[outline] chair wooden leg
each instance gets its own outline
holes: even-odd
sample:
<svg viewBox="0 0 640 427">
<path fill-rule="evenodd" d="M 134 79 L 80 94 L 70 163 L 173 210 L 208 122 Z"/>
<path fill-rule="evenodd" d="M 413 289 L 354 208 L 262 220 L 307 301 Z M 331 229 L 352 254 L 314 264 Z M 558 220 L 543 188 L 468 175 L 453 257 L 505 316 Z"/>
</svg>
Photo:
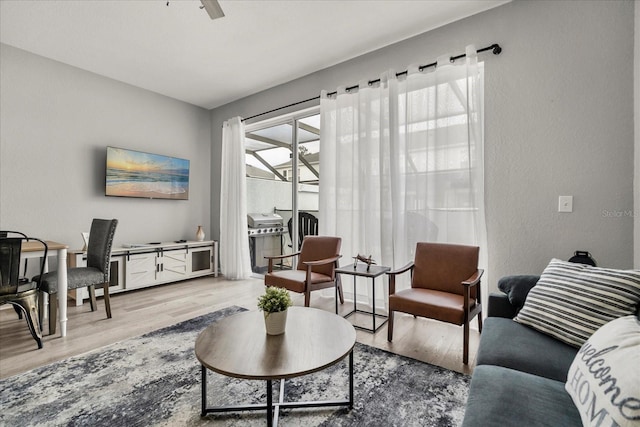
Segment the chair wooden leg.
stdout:
<svg viewBox="0 0 640 427">
<path fill-rule="evenodd" d="M 57 321 L 58 313 L 57 315 L 58 307 L 58 301 L 57 294 L 49 294 L 49 334 L 53 336 L 56 332 Z"/>
<path fill-rule="evenodd" d="M 95 287 L 92 285 L 88 287 L 91 311 L 96 311 L 97 307 L 97 305 L 95 293 Z"/>
<path fill-rule="evenodd" d="M 339 298 L 341 304 L 344 304 L 344 300 L 343 289 L 341 281 L 339 274 L 337 278 L 336 278 L 338 290 L 338 294 Z"/>
<path fill-rule="evenodd" d="M 109 287 L 109 283 L 107 283 L 103 285 L 104 294 L 105 308 L 106 310 L 107 318 L 112 318 L 111 311 L 110 302 Z"/>
<path fill-rule="evenodd" d="M 477 314 L 478 320 L 478 327 L 480 334 L 482 331 L 483 322 L 482 318 L 482 314 L 481 312 Z"/>
<path fill-rule="evenodd" d="M 464 323 L 464 327 L 463 348 L 463 364 L 468 364 L 469 342 L 469 338 L 470 332 L 469 327 L 469 323 L 468 321 Z"/>
<path fill-rule="evenodd" d="M 393 334 L 394 316 L 394 311 L 389 311 L 387 327 L 388 329 L 388 342 L 392 341 Z"/>
<path fill-rule="evenodd" d="M 309 307 L 310 301 L 310 290 L 307 289 L 305 292 L 305 296 L 304 303 L 305 307 Z"/>
</svg>

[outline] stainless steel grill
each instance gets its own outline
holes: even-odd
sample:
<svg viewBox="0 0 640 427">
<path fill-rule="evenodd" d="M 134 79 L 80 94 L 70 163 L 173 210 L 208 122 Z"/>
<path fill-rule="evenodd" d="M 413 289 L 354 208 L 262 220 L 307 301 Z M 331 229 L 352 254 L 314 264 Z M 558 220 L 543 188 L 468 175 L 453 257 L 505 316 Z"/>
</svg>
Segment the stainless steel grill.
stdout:
<svg viewBox="0 0 640 427">
<path fill-rule="evenodd" d="M 268 228 L 273 227 L 282 226 L 283 222 L 283 218 L 279 214 L 271 213 L 253 213 L 247 215 L 248 224 L 249 228 L 255 229 Z"/>
<path fill-rule="evenodd" d="M 281 225 L 275 227 L 253 228 L 248 228 L 248 235 L 253 238 L 262 236 L 277 235 L 283 234 L 287 231 L 286 227 Z"/>
<path fill-rule="evenodd" d="M 252 270 L 254 272 L 265 273 L 267 266 L 264 256 L 282 254 L 283 246 L 283 234 L 287 232 L 287 227 L 283 225 L 283 219 L 280 215 L 273 213 L 262 214 L 262 213 L 247 214 L 248 228 L 248 235 L 249 239 Z"/>
<path fill-rule="evenodd" d="M 280 215 L 272 213 L 255 213 L 247 215 L 248 225 L 248 233 L 249 237 L 257 237 L 275 235 L 280 235 L 286 232 L 286 227 L 283 226 L 283 219 Z"/>
</svg>

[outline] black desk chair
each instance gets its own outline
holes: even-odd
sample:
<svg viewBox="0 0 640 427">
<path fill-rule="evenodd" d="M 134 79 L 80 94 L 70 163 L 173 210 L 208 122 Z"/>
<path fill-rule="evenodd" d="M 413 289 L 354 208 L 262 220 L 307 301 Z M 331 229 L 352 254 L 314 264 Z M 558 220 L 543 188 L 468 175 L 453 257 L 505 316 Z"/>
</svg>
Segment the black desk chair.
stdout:
<svg viewBox="0 0 640 427">
<path fill-rule="evenodd" d="M 48 248 L 45 242 L 36 238 L 30 238 L 21 232 L 2 231 L 0 235 L 0 305 L 8 303 L 13 305 L 20 317 L 24 314 L 31 333 L 38 345 L 39 350 L 43 348 L 40 319 L 38 313 L 38 283 L 19 276 L 22 242 L 36 241 L 44 246 L 44 255 L 41 259 L 40 266 L 40 275 L 44 273 L 45 264 Z"/>
<path fill-rule="evenodd" d="M 91 311 L 95 311 L 97 307 L 95 292 L 95 286 L 103 288 L 107 318 L 112 318 L 111 313 L 109 291 L 109 273 L 112 244 L 118 220 L 94 219 L 91 226 L 87 254 L 87 266 L 67 269 L 68 290 L 88 287 L 90 298 Z M 56 329 L 57 309 L 57 298 L 52 296 L 58 293 L 58 285 L 57 272 L 53 271 L 33 278 L 40 283 L 40 292 L 49 294 L 49 333 L 54 334 Z M 40 298 L 40 312 L 41 318 L 44 312 L 43 298 Z"/>
<path fill-rule="evenodd" d="M 299 218 L 298 223 L 298 251 L 300 251 L 305 236 L 310 235 L 318 235 L 318 219 L 313 215 L 307 212 L 300 211 L 298 215 Z M 292 217 L 288 221 L 288 231 L 290 239 L 293 243 L 292 234 Z M 291 247 L 293 245 L 288 245 Z"/>
</svg>

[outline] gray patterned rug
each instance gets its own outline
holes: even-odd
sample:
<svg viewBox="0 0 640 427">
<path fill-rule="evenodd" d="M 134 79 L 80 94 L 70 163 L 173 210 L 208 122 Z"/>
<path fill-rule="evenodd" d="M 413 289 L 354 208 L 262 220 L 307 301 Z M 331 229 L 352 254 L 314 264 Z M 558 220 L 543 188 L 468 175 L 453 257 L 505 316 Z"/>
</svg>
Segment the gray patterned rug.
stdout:
<svg viewBox="0 0 640 427">
<path fill-rule="evenodd" d="M 211 415 L 200 418 L 200 366 L 194 354 L 194 344 L 197 334 L 209 324 L 224 317 L 245 310 L 239 307 L 231 307 L 212 313 L 12 377 L 0 381 L 0 426 L 15 426 L 264 426 L 266 411 Z M 355 367 L 355 400 L 353 410 L 333 408 L 290 409 L 281 411 L 280 426 L 458 426 L 463 418 L 470 377 L 361 344 L 356 344 L 354 355 Z M 324 371 L 286 381 L 286 401 L 337 399 L 348 398 L 348 368 L 344 361 Z M 208 376 L 209 405 L 240 404 L 265 402 L 266 387 L 264 382 L 231 379 L 211 372 Z M 280 388 L 274 382 L 274 395 Z"/>
</svg>

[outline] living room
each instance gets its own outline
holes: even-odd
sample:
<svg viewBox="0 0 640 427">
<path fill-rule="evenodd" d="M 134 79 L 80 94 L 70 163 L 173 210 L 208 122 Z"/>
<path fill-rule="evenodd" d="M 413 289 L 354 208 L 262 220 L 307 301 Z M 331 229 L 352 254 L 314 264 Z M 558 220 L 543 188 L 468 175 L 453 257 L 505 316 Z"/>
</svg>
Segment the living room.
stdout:
<svg viewBox="0 0 640 427">
<path fill-rule="evenodd" d="M 488 262 L 483 280 L 487 292 L 496 291 L 499 278 L 514 274 L 540 274 L 552 258 L 568 259 L 577 250 L 589 250 L 600 266 L 623 269 L 640 268 L 640 167 L 640 123 L 639 8 L 636 1 L 511 1 L 336 64 L 319 62 L 316 71 L 214 108 L 198 106 L 74 67 L 4 43 L 4 30 L 0 52 L 0 171 L 0 229 L 20 229 L 31 235 L 68 244 L 71 249 L 82 247 L 81 233 L 87 231 L 93 217 L 120 219 L 114 244 L 193 239 L 198 225 L 203 225 L 207 239 L 219 240 L 222 133 L 222 123 L 234 116 L 247 117 L 307 99 L 366 78 L 373 78 L 389 68 L 401 70 L 412 64 L 430 62 L 443 53 L 458 53 L 471 43 L 481 46 L 500 43 L 503 53 L 483 56 L 485 71 L 485 177 Z M 105 146 L 115 146 L 191 159 L 190 197 L 188 201 L 144 200 L 104 197 Z M 558 212 L 558 196 L 573 195 L 573 213 Z M 270 116 L 312 106 L 314 101 L 274 113 Z M 177 79 L 180 67 L 167 63 Z"/>
</svg>

